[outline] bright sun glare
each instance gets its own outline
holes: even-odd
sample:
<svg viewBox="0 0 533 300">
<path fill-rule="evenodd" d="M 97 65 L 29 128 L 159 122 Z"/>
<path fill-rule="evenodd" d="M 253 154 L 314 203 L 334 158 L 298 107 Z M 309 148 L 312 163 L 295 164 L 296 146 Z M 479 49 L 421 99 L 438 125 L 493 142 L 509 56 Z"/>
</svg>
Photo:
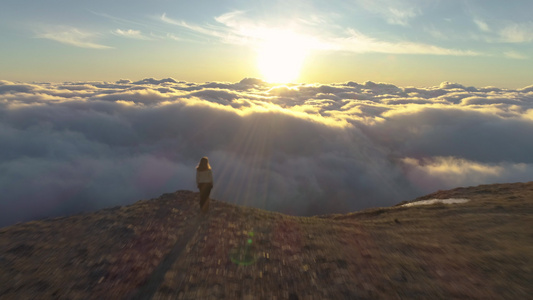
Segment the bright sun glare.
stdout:
<svg viewBox="0 0 533 300">
<path fill-rule="evenodd" d="M 288 31 L 272 31 L 265 37 L 258 50 L 258 67 L 263 79 L 268 82 L 279 83 L 287 83 L 298 79 L 304 61 L 309 49 L 309 43 L 303 37 Z"/>
</svg>

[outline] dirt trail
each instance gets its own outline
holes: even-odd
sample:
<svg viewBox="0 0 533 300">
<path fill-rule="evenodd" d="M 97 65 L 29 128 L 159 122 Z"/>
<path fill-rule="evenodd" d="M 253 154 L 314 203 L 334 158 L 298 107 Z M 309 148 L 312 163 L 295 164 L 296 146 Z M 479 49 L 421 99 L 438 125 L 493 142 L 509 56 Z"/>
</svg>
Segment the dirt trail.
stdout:
<svg viewBox="0 0 533 300">
<path fill-rule="evenodd" d="M 154 295 L 163 282 L 165 275 L 180 256 L 187 245 L 191 240 L 199 231 L 200 224 L 204 221 L 199 214 L 192 223 L 185 229 L 184 233 L 177 241 L 168 255 L 163 259 L 150 276 L 145 284 L 140 287 L 129 299 L 133 300 L 152 299 Z"/>
</svg>

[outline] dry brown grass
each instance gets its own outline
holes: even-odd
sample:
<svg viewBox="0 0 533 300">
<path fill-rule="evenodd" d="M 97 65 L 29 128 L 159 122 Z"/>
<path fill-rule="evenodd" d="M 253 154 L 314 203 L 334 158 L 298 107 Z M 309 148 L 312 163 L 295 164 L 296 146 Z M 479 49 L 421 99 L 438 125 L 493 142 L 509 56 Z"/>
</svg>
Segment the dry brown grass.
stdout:
<svg viewBox="0 0 533 300">
<path fill-rule="evenodd" d="M 175 243 L 187 232 L 194 233 L 157 287 L 153 299 L 528 299 L 533 295 L 533 182 L 463 188 L 438 192 L 415 200 L 438 198 L 468 198 L 472 201 L 462 204 L 437 204 L 425 206 L 378 208 L 349 214 L 311 217 L 295 217 L 213 201 L 209 217 L 198 216 L 195 192 L 179 192 L 129 206 L 65 218 L 32 222 L 0 229 L 0 298 L 4 299 L 116 299 L 129 297 L 144 284 Z M 234 258 L 239 249 L 253 256 L 253 262 L 236 263 Z"/>
</svg>

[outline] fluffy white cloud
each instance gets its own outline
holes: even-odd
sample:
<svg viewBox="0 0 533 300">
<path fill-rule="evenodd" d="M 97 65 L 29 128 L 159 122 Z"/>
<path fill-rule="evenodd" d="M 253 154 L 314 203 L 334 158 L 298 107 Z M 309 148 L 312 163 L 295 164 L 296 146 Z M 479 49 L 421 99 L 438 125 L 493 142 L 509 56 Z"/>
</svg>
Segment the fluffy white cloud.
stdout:
<svg viewBox="0 0 533 300">
<path fill-rule="evenodd" d="M 522 163 L 498 162 L 482 163 L 454 157 L 433 157 L 424 159 L 406 158 L 403 161 L 406 175 L 410 181 L 434 190 L 441 189 L 448 189 L 460 186 L 478 185 L 481 182 L 488 184 L 501 182 L 502 178 L 505 178 L 507 182 L 524 181 L 533 178 L 533 163 Z"/>
<path fill-rule="evenodd" d="M 142 32 L 138 30 L 128 29 L 129 30 L 116 29 L 111 32 L 115 35 L 124 37 L 129 38 L 135 39 L 148 40 L 149 38 L 142 34 Z"/>
<path fill-rule="evenodd" d="M 411 0 L 392 1 L 388 0 L 357 0 L 358 3 L 364 8 L 369 11 L 380 15 L 390 24 L 408 26 L 410 20 L 422 14 L 422 7 L 428 4 L 429 1 Z"/>
<path fill-rule="evenodd" d="M 242 11 L 233 11 L 215 18 L 216 24 L 202 25 L 191 24 L 181 20 L 174 19 L 163 13 L 160 18 L 162 22 L 180 27 L 204 36 L 217 39 L 225 43 L 251 46 L 255 48 L 261 48 L 266 43 L 283 44 L 290 42 L 299 41 L 295 44 L 303 50 L 307 51 L 316 50 L 339 51 L 359 53 L 423 54 L 436 55 L 467 56 L 477 56 L 485 54 L 477 51 L 441 47 L 436 45 L 405 40 L 387 41 L 367 35 L 353 28 L 347 27 L 342 28 L 333 24 L 326 26 L 325 21 L 316 23 L 301 19 L 291 20 L 291 27 L 298 28 L 298 30 L 290 28 L 282 28 L 272 25 L 266 25 L 264 22 L 248 16 Z M 385 15 L 389 23 L 407 26 L 408 20 L 420 14 L 420 10 L 412 7 L 419 7 L 422 3 L 417 0 L 418 6 L 410 1 L 397 6 L 385 5 L 381 4 L 376 6 L 373 1 L 362 0 L 362 4 L 365 8 L 376 13 Z M 333 27 L 331 31 L 324 30 L 324 27 Z"/>
<path fill-rule="evenodd" d="M 504 54 L 505 57 L 515 59 L 528 59 L 529 57 L 523 54 L 516 51 L 511 50 L 509 51 L 505 51 Z"/>
<path fill-rule="evenodd" d="M 69 45 L 83 48 L 102 49 L 108 49 L 113 48 L 99 43 L 95 41 L 99 37 L 98 33 L 91 32 L 79 29 L 74 27 L 64 26 L 59 26 L 57 27 L 48 27 L 43 29 L 39 29 L 39 33 L 37 35 L 38 38 L 43 38 L 48 39 Z"/>
<path fill-rule="evenodd" d="M 520 43 L 529 42 L 533 41 L 533 22 L 527 22 L 525 23 L 513 23 L 506 26 L 500 31 L 500 36 L 504 42 L 515 43 Z"/>
<path fill-rule="evenodd" d="M 474 18 L 474 23 L 476 24 L 479 29 L 480 30 L 484 32 L 490 32 L 490 28 L 488 24 L 484 21 L 476 18 L 475 20 Z"/>
<path fill-rule="evenodd" d="M 422 88 L 402 87 L 375 82 L 275 86 L 256 79 L 245 79 L 238 83 L 214 82 L 200 84 L 166 79 L 147 78 L 139 81 L 42 83 L 34 84 L 0 81 L 0 191 L 0 226 L 41 217 L 61 215 L 125 204 L 180 189 L 194 189 L 194 167 L 202 156 L 210 157 L 216 179 L 213 197 L 221 200 L 300 215 L 351 211 L 370 207 L 392 205 L 438 189 L 486 183 L 531 180 L 533 173 L 533 100 L 533 86 L 511 91 L 494 87 L 477 88 L 446 82 L 437 87 Z"/>
</svg>

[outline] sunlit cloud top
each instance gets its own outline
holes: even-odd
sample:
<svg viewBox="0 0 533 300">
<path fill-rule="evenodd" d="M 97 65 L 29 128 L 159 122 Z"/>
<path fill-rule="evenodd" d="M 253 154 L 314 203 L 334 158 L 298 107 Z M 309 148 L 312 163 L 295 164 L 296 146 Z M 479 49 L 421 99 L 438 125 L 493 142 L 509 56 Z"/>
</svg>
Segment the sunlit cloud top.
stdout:
<svg viewBox="0 0 533 300">
<path fill-rule="evenodd" d="M 0 191 L 0 226 L 18 221 L 77 212 L 130 203 L 180 189 L 195 190 L 194 171 L 200 157 L 208 156 L 214 171 L 215 185 L 212 195 L 215 199 L 287 213 L 302 215 L 346 212 L 371 207 L 388 206 L 442 189 L 499 182 L 532 181 L 533 174 L 533 85 L 515 89 L 467 86 L 447 81 L 432 87 L 405 87 L 369 81 L 328 84 L 292 84 L 278 85 L 251 78 L 235 82 L 192 83 L 171 78 L 161 79 L 147 78 L 140 80 L 98 81 L 51 83 L 22 83 L 0 80 Z"/>
</svg>

